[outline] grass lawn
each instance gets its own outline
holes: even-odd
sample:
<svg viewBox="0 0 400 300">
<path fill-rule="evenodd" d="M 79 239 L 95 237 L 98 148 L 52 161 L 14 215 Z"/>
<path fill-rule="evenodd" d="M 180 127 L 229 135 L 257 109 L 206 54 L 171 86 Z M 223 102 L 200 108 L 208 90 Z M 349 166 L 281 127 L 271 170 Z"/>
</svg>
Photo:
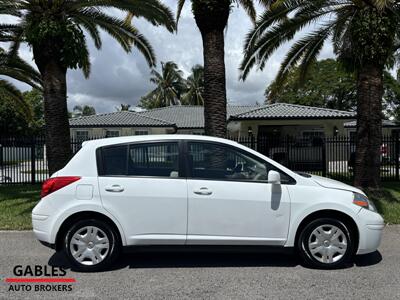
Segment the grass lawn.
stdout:
<svg viewBox="0 0 400 300">
<path fill-rule="evenodd" d="M 369 193 L 369 197 L 373 200 L 378 210 L 382 215 L 385 219 L 386 223 L 393 224 L 400 224 L 400 182 L 383 182 L 384 190 L 379 192 Z"/>
<path fill-rule="evenodd" d="M 16 185 L 14 186 L 0 186 L 0 230 L 20 230 L 31 229 L 31 211 L 38 201 L 40 193 L 40 185 Z M 400 224 L 400 182 L 394 182 L 392 183 L 384 183 L 384 190 L 379 193 L 370 193 L 370 197 L 376 205 L 379 211 L 384 217 L 386 222 L 392 224 Z"/>
<path fill-rule="evenodd" d="M 0 230 L 23 230 L 32 228 L 31 221 L 31 212 L 33 208 L 39 200 L 41 187 L 40 185 L 13 185 L 11 186 L 0 186 Z"/>
</svg>

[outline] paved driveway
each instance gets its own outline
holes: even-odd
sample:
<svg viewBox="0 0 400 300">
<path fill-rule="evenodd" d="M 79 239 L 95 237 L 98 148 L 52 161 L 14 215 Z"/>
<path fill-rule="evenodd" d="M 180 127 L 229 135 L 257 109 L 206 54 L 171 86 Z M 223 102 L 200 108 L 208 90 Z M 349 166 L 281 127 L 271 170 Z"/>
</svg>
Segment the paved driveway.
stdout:
<svg viewBox="0 0 400 300">
<path fill-rule="evenodd" d="M 383 242 L 379 252 L 357 258 L 354 264 L 345 269 L 330 271 L 306 269 L 293 257 L 288 255 L 243 253 L 235 254 L 168 254 L 164 253 L 124 255 L 113 270 L 101 273 L 88 274 L 78 273 L 68 270 L 67 276 L 75 278 L 77 282 L 73 284 L 71 292 L 16 292 L 9 291 L 11 284 L 3 282 L 6 277 L 13 277 L 12 271 L 15 265 L 49 265 L 58 266 L 67 264 L 63 257 L 40 245 L 30 232 L 0 232 L 0 274 L 2 282 L 0 286 L 0 298 L 59 298 L 74 297 L 103 298 L 170 299 L 174 298 L 199 299 L 320 299 L 400 299 L 400 226 L 390 226 L 385 229 Z"/>
</svg>

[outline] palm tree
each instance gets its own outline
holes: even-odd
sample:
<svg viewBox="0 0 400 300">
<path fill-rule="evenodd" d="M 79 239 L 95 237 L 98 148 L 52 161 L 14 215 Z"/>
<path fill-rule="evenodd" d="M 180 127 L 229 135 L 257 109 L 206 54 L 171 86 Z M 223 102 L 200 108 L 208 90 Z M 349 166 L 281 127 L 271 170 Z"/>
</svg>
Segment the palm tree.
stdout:
<svg viewBox="0 0 400 300">
<path fill-rule="evenodd" d="M 204 95 L 204 69 L 202 65 L 197 65 L 192 68 L 192 74 L 186 79 L 187 90 L 182 97 L 182 104 L 187 105 L 194 105 L 203 106 L 204 104 L 203 93 Z"/>
<path fill-rule="evenodd" d="M 191 0 L 193 14 L 203 40 L 204 76 L 205 87 L 204 90 L 204 98 L 205 130 L 206 135 L 226 137 L 226 107 L 227 103 L 226 92 L 226 83 L 225 64 L 224 59 L 225 55 L 224 50 L 224 30 L 226 27 L 231 10 L 232 4 L 238 4 L 242 6 L 253 21 L 256 17 L 256 13 L 253 0 Z M 183 6 L 187 0 L 178 0 L 178 4 L 177 21 L 179 19 Z M 268 6 L 272 0 L 259 0 L 258 2 Z"/>
<path fill-rule="evenodd" d="M 161 62 L 162 70 L 161 68 L 161 73 L 154 69 L 151 72 L 152 77 L 150 79 L 151 82 L 156 85 L 156 88 L 141 99 L 140 106 L 147 108 L 164 107 L 174 105 L 178 105 L 181 103 L 180 100 L 182 94 L 185 89 L 185 84 L 184 80 L 182 76 L 182 71 L 178 68 L 177 64 L 171 61 L 165 63 Z"/>
<path fill-rule="evenodd" d="M 96 115 L 96 111 L 94 107 L 89 105 L 83 105 L 85 106 L 77 105 L 73 107 L 73 117 L 78 117 L 87 116 Z"/>
<path fill-rule="evenodd" d="M 0 0 L 0 14 L 12 15 L 20 19 L 17 24 L 1 24 L 2 38 L 12 41 L 11 50 L 15 54 L 21 42 L 27 42 L 32 49 L 35 62 L 41 74 L 43 83 L 46 129 L 46 141 L 49 166 L 49 172 L 53 173 L 65 166 L 71 155 L 68 115 L 66 98 L 67 94 L 66 77 L 67 69 L 81 68 L 87 78 L 90 72 L 90 61 L 86 38 L 84 31 L 92 38 L 97 49 L 101 48 L 102 44 L 100 29 L 112 36 L 128 54 L 135 47 L 142 53 L 151 67 L 155 66 L 155 57 L 152 47 L 144 36 L 133 26 L 125 22 L 123 18 L 112 16 L 106 13 L 113 9 L 130 13 L 138 17 L 142 17 L 154 25 L 165 26 L 171 33 L 176 28 L 173 16 L 170 10 L 158 0 L 113 0 L 88 0 L 82 1 L 72 0 L 68 1 L 62 0 Z"/>
<path fill-rule="evenodd" d="M 130 111 L 131 105 L 129 104 L 120 104 L 120 106 L 116 107 L 115 106 L 116 111 L 120 112 L 125 111 Z"/>
<path fill-rule="evenodd" d="M 241 66 L 244 80 L 252 67 L 257 64 L 262 70 L 271 56 L 282 44 L 295 39 L 297 33 L 303 30 L 307 26 L 314 26 L 314 30 L 306 33 L 293 43 L 282 64 L 276 79 L 277 83 L 283 83 L 294 67 L 299 66 L 300 79 L 304 78 L 310 66 L 316 59 L 326 41 L 331 40 L 335 51 L 341 63 L 346 67 L 348 71 L 355 72 L 357 83 L 357 127 L 355 185 L 361 187 L 379 188 L 380 184 L 380 148 L 382 137 L 382 113 L 383 77 L 385 66 L 393 60 L 393 54 L 399 53 L 400 45 L 400 1 L 378 0 L 320 0 L 316 1 L 294 0 L 280 0 L 264 12 L 256 24 L 254 29 L 248 34 L 245 45 L 245 56 Z"/>
<path fill-rule="evenodd" d="M 41 89 L 41 83 L 40 74 L 30 66 L 30 65 L 20 58 L 16 56 L 11 57 L 4 49 L 0 48 L 0 75 L 9 77 L 14 79 L 25 83 L 37 89 Z M 9 99 L 11 99 L 16 103 L 15 107 L 28 118 L 28 119 L 32 117 L 32 113 L 30 105 L 26 102 L 21 92 L 10 82 L 4 79 L 0 79 L 0 92 L 4 95 Z"/>
</svg>

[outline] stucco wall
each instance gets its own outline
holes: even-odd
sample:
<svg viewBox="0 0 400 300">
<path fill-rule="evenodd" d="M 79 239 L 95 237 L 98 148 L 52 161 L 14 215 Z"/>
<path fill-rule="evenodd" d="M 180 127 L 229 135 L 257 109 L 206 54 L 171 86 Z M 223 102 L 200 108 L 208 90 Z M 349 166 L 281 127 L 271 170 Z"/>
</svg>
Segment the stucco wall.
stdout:
<svg viewBox="0 0 400 300">
<path fill-rule="evenodd" d="M 323 130 L 326 136 L 333 136 L 335 127 L 336 127 L 338 131 L 338 135 L 342 135 L 346 134 L 343 124 L 351 120 L 335 119 L 322 119 L 318 120 L 272 120 L 266 121 L 254 120 L 237 122 L 233 122 L 229 125 L 232 134 L 237 135 L 244 136 L 248 136 L 249 128 L 250 126 L 254 136 L 258 135 L 259 126 L 281 126 L 281 135 L 301 136 L 302 132 L 306 130 Z"/>
<path fill-rule="evenodd" d="M 87 131 L 88 133 L 88 137 L 90 138 L 101 137 L 105 137 L 107 131 L 118 131 L 120 136 L 126 136 L 135 135 L 136 130 L 137 131 L 147 131 L 149 135 L 150 133 L 151 135 L 158 134 L 165 134 L 174 133 L 175 129 L 171 127 L 171 128 L 164 127 L 154 128 L 145 127 L 127 128 L 108 127 L 110 128 L 103 127 L 105 128 L 74 128 L 70 130 L 71 132 L 71 136 L 75 138 L 77 137 L 76 132 L 79 131 Z"/>
</svg>

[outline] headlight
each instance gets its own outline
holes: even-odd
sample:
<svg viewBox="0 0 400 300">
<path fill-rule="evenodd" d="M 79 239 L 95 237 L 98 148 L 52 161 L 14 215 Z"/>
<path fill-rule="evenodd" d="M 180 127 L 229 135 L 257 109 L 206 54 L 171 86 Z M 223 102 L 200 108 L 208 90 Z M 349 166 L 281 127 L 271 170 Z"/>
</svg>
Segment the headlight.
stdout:
<svg viewBox="0 0 400 300">
<path fill-rule="evenodd" d="M 377 212 L 375 205 L 368 199 L 368 197 L 362 194 L 353 192 L 353 203 L 366 209 L 370 210 L 374 212 Z"/>
</svg>

